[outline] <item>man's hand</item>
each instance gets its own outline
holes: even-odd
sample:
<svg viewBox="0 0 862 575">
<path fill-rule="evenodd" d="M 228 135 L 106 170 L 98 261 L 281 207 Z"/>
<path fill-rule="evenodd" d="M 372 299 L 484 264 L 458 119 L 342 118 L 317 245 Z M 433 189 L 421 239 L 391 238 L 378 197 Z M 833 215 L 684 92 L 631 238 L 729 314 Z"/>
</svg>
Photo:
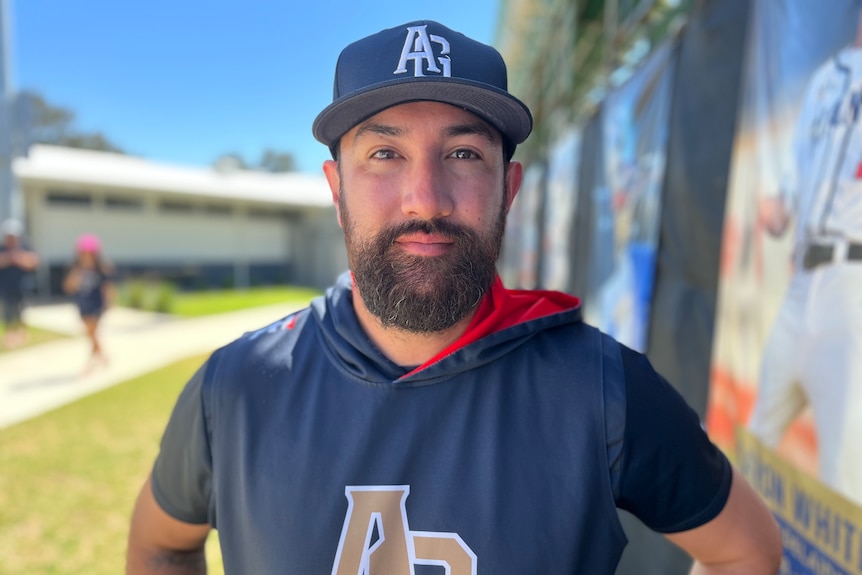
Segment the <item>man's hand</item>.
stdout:
<svg viewBox="0 0 862 575">
<path fill-rule="evenodd" d="M 128 543 L 126 571 L 126 575 L 147 575 L 151 574 L 174 575 L 204 575 L 208 572 L 203 548 L 210 529 L 209 525 L 190 524 L 175 519 L 163 511 L 153 497 L 150 479 L 148 478 L 138 497 L 133 514 Z"/>
<path fill-rule="evenodd" d="M 781 196 L 775 196 L 773 197 L 761 197 L 758 201 L 758 220 L 761 226 L 773 237 L 780 237 L 786 230 L 790 220 L 790 214 Z"/>
<path fill-rule="evenodd" d="M 782 543 L 779 528 L 773 516 L 759 496 L 735 468 L 731 490 L 724 508 L 713 520 L 699 527 L 686 531 L 667 535 L 668 539 L 689 553 L 696 560 L 690 575 L 775 575 L 778 571 L 782 555 Z"/>
<path fill-rule="evenodd" d="M 19 248 L 15 248 L 10 250 L 0 253 L 0 267 L 16 266 L 26 271 L 33 271 L 39 266 L 39 259 L 36 253 Z"/>
</svg>

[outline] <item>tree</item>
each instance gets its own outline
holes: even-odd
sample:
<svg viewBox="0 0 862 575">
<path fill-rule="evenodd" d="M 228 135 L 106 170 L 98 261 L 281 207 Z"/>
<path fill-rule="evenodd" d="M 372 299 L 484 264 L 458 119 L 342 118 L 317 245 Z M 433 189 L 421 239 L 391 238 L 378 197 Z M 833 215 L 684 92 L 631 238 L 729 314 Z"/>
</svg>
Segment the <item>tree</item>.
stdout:
<svg viewBox="0 0 862 575">
<path fill-rule="evenodd" d="M 234 152 L 226 153 L 219 156 L 212 164 L 213 168 L 222 172 L 242 170 L 262 171 L 272 173 L 282 173 L 295 171 L 296 165 L 294 157 L 292 153 L 279 151 L 270 149 L 266 149 L 261 155 L 260 160 L 256 163 L 247 162 L 242 155 Z"/>
<path fill-rule="evenodd" d="M 591 116 L 606 93 L 633 72 L 640 60 L 649 54 L 649 49 L 674 35 L 697 0 L 538 0 L 505 0 L 502 4 L 498 30 L 498 42 L 509 69 L 509 88 L 532 109 L 534 120 L 533 136 L 519 148 L 519 157 L 524 160 L 543 155 L 545 149 L 559 134 L 559 130 Z"/>
<path fill-rule="evenodd" d="M 213 162 L 212 166 L 215 171 L 224 173 L 233 172 L 239 170 L 247 170 L 248 166 L 240 154 L 231 152 L 231 153 L 222 154 Z"/>
<path fill-rule="evenodd" d="M 296 165 L 294 157 L 291 153 L 287 153 L 266 149 L 263 153 L 258 166 L 265 171 L 275 173 L 281 173 L 295 171 Z"/>
<path fill-rule="evenodd" d="M 52 104 L 36 91 L 22 91 L 18 96 L 27 99 L 31 126 L 31 142 L 85 149 L 121 153 L 124 151 L 112 142 L 101 132 L 92 133 L 79 131 L 74 125 L 75 113 L 67 108 Z"/>
</svg>

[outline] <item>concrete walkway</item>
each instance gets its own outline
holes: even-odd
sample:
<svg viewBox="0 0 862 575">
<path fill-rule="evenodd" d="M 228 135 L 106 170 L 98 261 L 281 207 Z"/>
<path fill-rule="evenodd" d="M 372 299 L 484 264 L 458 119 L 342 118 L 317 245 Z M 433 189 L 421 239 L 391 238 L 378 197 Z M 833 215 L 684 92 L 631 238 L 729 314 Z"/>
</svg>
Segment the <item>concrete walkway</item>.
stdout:
<svg viewBox="0 0 862 575">
<path fill-rule="evenodd" d="M 281 304 L 193 319 L 184 319 L 121 308 L 113 308 L 107 312 L 100 327 L 101 338 L 110 363 L 84 375 L 89 355 L 89 346 L 75 307 L 71 304 L 27 307 L 24 318 L 28 325 L 71 335 L 71 337 L 0 354 L 0 428 L 22 421 L 84 396 L 190 356 L 208 353 L 244 333 L 267 325 L 295 310 L 295 305 Z"/>
</svg>

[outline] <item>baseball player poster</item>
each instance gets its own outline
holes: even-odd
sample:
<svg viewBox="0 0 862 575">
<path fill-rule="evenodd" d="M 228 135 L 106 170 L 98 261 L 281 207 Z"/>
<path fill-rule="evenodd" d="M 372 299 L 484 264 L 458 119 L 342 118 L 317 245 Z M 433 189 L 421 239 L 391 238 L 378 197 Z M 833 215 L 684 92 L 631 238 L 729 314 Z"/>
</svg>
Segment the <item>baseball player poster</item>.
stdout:
<svg viewBox="0 0 862 575">
<path fill-rule="evenodd" d="M 592 282 L 597 288 L 584 295 L 584 315 L 588 322 L 600 328 L 631 348 L 646 351 L 646 337 L 655 268 L 661 208 L 661 197 L 665 168 L 674 62 L 671 43 L 666 43 L 655 50 L 631 78 L 609 94 L 603 104 L 603 130 L 606 188 L 596 190 L 608 193 L 608 197 L 595 197 L 593 203 L 596 209 L 606 212 L 597 214 L 594 244 L 604 244 L 609 237 L 613 247 L 612 266 Z"/>
<path fill-rule="evenodd" d="M 750 3 L 752 12 L 748 34 L 744 78 L 725 214 L 719 292 L 707 426 L 714 439 L 728 451 L 771 506 L 781 525 L 786 550 L 782 574 L 862 573 L 862 116 L 862 3 L 849 0 L 758 0 Z"/>
</svg>

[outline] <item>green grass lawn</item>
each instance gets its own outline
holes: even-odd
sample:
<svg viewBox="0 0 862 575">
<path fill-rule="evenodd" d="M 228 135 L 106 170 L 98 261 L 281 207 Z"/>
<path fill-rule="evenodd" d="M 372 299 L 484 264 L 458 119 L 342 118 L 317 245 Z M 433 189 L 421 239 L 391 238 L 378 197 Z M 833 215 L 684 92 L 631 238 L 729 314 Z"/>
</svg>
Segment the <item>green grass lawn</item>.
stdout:
<svg viewBox="0 0 862 575">
<path fill-rule="evenodd" d="M 195 357 L 121 384 L 25 422 L 0 430 L 0 574 L 5 575 L 115 575 L 123 572 L 129 520 L 135 498 L 158 450 L 158 443 L 174 402 L 185 382 L 203 361 L 205 357 Z M 210 574 L 223 574 L 217 542 L 214 535 L 209 542 Z"/>
<path fill-rule="evenodd" d="M 171 292 L 169 296 L 169 313 L 181 317 L 197 317 L 245 309 L 272 304 L 289 303 L 304 305 L 321 292 L 312 288 L 285 286 L 263 287 L 244 290 L 217 290 L 193 292 Z M 28 337 L 26 345 L 9 350 L 2 345 L 2 339 L 5 332 L 4 326 L 0 325 L 0 354 L 62 338 L 69 336 L 27 326 Z M 122 294 L 118 305 L 127 305 Z M 151 309 L 153 305 L 145 305 L 144 309 Z M 151 300 L 146 303 L 152 303 L 152 298 L 144 298 Z M 155 292 L 159 287 L 152 288 Z M 153 293 L 148 295 L 157 296 Z"/>
<path fill-rule="evenodd" d="M 103 575 L 124 572 L 126 540 L 131 511 L 138 491 L 152 465 L 164 427 L 181 388 L 206 357 L 202 356 L 180 362 L 90 396 L 43 415 L 0 431 L 0 575 Z M 195 317 L 290 301 L 303 305 L 320 292 L 305 288 L 279 287 L 172 294 L 172 313 L 182 317 Z M 207 549 L 211 574 L 224 575 L 216 535 L 211 536 Z M 29 346 L 65 336 L 29 327 Z"/>
<path fill-rule="evenodd" d="M 289 286 L 257 287 L 246 289 L 209 290 L 189 292 L 178 291 L 168 282 L 146 282 L 133 280 L 120 285 L 117 305 L 150 311 L 168 313 L 182 317 L 196 317 L 279 303 L 305 303 L 316 296 L 321 292 L 312 288 Z"/>
<path fill-rule="evenodd" d="M 194 317 L 232 311 L 271 304 L 288 303 L 298 303 L 304 304 L 321 292 L 310 288 L 286 287 L 263 287 L 244 290 L 223 290 L 196 292 L 177 292 L 173 297 L 171 313 L 184 317 Z"/>
</svg>

